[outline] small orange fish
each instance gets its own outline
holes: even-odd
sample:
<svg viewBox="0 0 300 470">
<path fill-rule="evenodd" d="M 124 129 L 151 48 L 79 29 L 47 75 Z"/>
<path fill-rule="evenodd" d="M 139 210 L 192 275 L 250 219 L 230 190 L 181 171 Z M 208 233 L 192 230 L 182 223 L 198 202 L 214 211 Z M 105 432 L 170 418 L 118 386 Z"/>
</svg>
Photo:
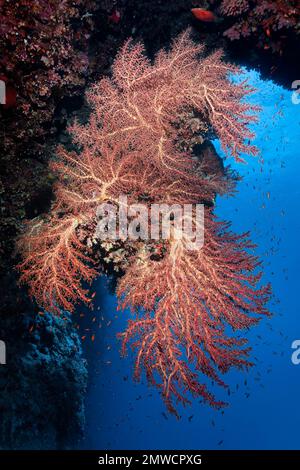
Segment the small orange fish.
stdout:
<svg viewBox="0 0 300 470">
<path fill-rule="evenodd" d="M 271 36 L 271 32 L 269 28 L 268 27 L 265 31 L 266 34 L 269 38 Z"/>
<path fill-rule="evenodd" d="M 121 19 L 121 15 L 120 11 L 116 10 L 114 10 L 110 16 L 108 18 L 110 22 L 117 24 L 119 23 Z"/>
<path fill-rule="evenodd" d="M 93 343 L 95 339 L 95 335 L 92 335 L 91 340 Z"/>
<path fill-rule="evenodd" d="M 213 12 L 200 8 L 192 8 L 191 11 L 194 17 L 198 20 L 205 22 L 215 22 L 217 21 L 217 17 L 215 16 Z"/>
</svg>

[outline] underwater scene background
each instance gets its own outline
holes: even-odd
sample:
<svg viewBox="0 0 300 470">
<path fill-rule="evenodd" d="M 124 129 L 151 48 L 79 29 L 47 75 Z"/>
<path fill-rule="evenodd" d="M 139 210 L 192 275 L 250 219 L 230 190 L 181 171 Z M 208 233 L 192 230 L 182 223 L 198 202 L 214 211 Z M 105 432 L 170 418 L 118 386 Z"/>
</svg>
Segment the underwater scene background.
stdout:
<svg viewBox="0 0 300 470">
<path fill-rule="evenodd" d="M 0 0 L 0 407 L 0 450 L 117 450 L 186 449 L 221 450 L 300 449 L 299 430 L 300 351 L 299 284 L 300 191 L 299 187 L 300 87 L 300 6 L 298 0 L 97 0 L 18 0 Z M 198 257 L 198 275 L 183 295 L 176 279 L 174 291 L 166 289 L 171 248 L 170 242 L 103 244 L 96 236 L 95 200 L 100 192 L 108 202 L 120 191 L 149 205 L 161 197 L 177 198 L 181 203 L 204 202 L 208 231 L 219 248 Z M 117 308 L 126 294 L 143 318 L 154 319 L 158 310 L 143 316 L 152 268 L 160 282 L 160 267 L 164 267 L 164 278 L 156 287 L 155 307 L 161 299 L 193 298 L 191 309 L 170 307 L 169 315 L 161 316 L 153 354 L 146 358 L 139 383 L 133 376 L 137 350 L 122 356 L 120 333 L 129 329 L 128 320 L 136 318 L 128 308 Z M 254 261 L 238 238 L 228 239 L 214 231 L 213 213 L 222 221 L 228 221 L 234 234 L 248 233 L 255 246 L 249 251 L 261 261 L 262 278 L 258 287 L 271 283 L 272 295 L 266 306 L 272 315 L 263 315 L 269 290 L 248 290 Z M 237 344 L 227 339 L 233 335 L 248 339 L 250 368 L 236 370 L 245 359 Z M 165 391 L 170 389 L 172 366 L 182 358 L 189 365 L 174 380 L 172 403 Z M 186 255 L 185 264 L 178 263 L 177 276 L 191 281 L 189 266 L 192 258 Z M 160 390 L 148 384 L 152 369 L 164 386 Z M 227 387 L 217 386 L 213 370 L 219 372 Z M 202 384 L 227 406 L 219 408 Z M 206 279 L 212 280 L 212 296 L 205 294 Z M 136 335 L 141 340 L 148 331 L 146 322 Z M 251 326 L 252 313 L 258 313 L 261 321 Z M 181 353 L 168 355 L 161 344 Z M 141 123 L 134 131 L 130 130 L 133 120 Z M 169 50 L 155 62 L 157 52 Z M 126 276 L 133 265 L 136 269 L 132 277 Z M 190 348 L 198 351 L 190 362 Z M 249 94 L 245 78 L 255 91 Z M 190 402 L 183 406 L 180 399 L 187 397 Z M 235 324 L 246 328 L 233 332 Z M 141 258 L 146 267 L 138 271 Z M 253 142 L 248 127 L 256 133 Z M 244 72 L 235 75 L 236 65 Z M 239 271 L 237 258 L 245 269 Z M 256 106 L 261 107 L 255 122 Z"/>
</svg>

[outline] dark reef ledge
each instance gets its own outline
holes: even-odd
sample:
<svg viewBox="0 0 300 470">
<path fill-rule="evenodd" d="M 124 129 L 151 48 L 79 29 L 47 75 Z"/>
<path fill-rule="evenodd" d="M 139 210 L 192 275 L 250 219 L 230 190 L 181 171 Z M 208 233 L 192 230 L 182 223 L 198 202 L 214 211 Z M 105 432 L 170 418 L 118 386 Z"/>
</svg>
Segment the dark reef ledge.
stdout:
<svg viewBox="0 0 300 470">
<path fill-rule="evenodd" d="M 7 364 L 0 367 L 0 449 L 57 449 L 74 448 L 81 435 L 84 424 L 84 400 L 87 382 L 87 369 L 78 335 L 68 315 L 61 317 L 55 317 L 48 314 L 36 314 L 26 312 L 18 315 L 1 319 L 0 332 L 1 339 L 5 341 L 7 350 Z"/>
</svg>

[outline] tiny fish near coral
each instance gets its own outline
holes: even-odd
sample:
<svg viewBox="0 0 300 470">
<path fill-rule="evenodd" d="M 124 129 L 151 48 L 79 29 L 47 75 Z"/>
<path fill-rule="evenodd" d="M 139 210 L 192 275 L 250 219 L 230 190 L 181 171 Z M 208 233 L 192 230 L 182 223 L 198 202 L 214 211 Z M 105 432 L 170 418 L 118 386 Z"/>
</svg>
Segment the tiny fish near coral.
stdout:
<svg viewBox="0 0 300 470">
<path fill-rule="evenodd" d="M 121 15 L 120 11 L 116 10 L 114 10 L 111 15 L 110 15 L 108 19 L 109 19 L 109 21 L 115 24 L 118 24 L 119 23 L 121 19 Z"/>
</svg>

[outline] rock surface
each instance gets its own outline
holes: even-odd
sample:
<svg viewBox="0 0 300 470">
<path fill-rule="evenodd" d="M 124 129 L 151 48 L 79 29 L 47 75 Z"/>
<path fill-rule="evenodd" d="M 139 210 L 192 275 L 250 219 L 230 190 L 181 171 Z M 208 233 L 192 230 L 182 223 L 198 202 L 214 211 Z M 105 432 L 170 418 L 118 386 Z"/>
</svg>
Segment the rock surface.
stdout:
<svg viewBox="0 0 300 470">
<path fill-rule="evenodd" d="M 72 324 L 69 316 L 55 317 L 47 313 L 30 314 L 26 312 L 1 320 L 0 336 L 6 345 L 7 365 L 0 365 L 0 449 L 62 449 L 75 446 L 83 428 L 84 422 L 84 402 L 87 380 L 87 373 L 86 362 L 82 355 L 81 345 L 76 331 Z"/>
</svg>

